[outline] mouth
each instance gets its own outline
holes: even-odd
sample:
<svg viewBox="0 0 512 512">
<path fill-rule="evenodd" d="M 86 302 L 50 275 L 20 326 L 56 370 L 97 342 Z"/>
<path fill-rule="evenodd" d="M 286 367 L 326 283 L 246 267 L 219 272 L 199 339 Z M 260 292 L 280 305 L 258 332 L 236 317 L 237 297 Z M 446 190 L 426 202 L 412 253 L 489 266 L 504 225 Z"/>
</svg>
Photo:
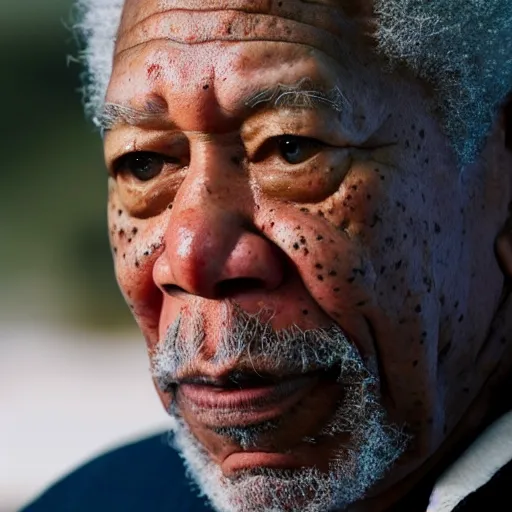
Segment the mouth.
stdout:
<svg viewBox="0 0 512 512">
<path fill-rule="evenodd" d="M 338 380 L 340 373 L 340 367 L 334 367 L 309 373 L 278 378 L 274 376 L 255 373 L 231 374 L 227 379 L 215 380 L 202 377 L 181 382 L 176 388 L 176 398 L 180 407 L 187 409 L 198 423 L 208 428 L 245 427 L 278 419 L 300 403 L 304 398 L 322 386 L 335 385 L 339 388 Z"/>
</svg>

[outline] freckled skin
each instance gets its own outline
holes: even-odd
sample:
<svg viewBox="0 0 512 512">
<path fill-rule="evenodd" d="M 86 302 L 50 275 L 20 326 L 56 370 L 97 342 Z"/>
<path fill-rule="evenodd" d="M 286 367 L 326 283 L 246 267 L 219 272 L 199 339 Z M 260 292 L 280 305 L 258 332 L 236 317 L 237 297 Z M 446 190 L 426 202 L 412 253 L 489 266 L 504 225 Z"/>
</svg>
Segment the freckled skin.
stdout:
<svg viewBox="0 0 512 512">
<path fill-rule="evenodd" d="M 496 128 L 486 144 L 484 159 L 460 175 L 452 152 L 435 118 L 429 113 L 424 86 L 402 75 L 384 75 L 362 36 L 336 34 L 328 23 L 315 21 L 314 10 L 327 8 L 303 4 L 294 19 L 302 17 L 311 29 L 294 37 L 281 29 L 282 18 L 257 22 L 243 14 L 189 13 L 179 35 L 188 45 L 159 40 L 177 14 L 171 10 L 160 13 L 161 3 L 127 1 L 107 101 L 140 105 L 150 96 L 162 98 L 168 106 L 172 129 L 123 127 L 108 133 L 104 144 L 108 166 L 127 149 L 169 154 L 175 140 L 185 147 L 186 164 L 143 185 L 127 175 L 109 178 L 109 223 L 117 280 L 152 351 L 182 308 L 197 307 L 207 320 L 216 318 L 224 300 L 231 299 L 252 314 L 264 306 L 275 313 L 272 320 L 275 330 L 295 324 L 305 329 L 340 324 L 379 379 L 381 398 L 393 423 L 406 424 L 414 436 L 412 447 L 381 485 L 385 489 L 426 463 L 456 426 L 507 349 L 505 344 L 487 336 L 503 290 L 503 276 L 493 251 L 494 241 L 507 217 L 511 194 L 512 158 L 503 143 L 503 132 Z M 340 86 L 353 103 L 357 119 L 346 113 L 302 113 L 303 118 L 267 110 L 256 114 L 239 107 L 240 99 L 256 86 L 295 83 L 306 76 Z M 323 139 L 330 147 L 293 169 L 274 158 L 254 163 L 255 141 L 268 132 L 268 137 L 288 133 Z M 325 49 L 333 37 L 342 48 L 356 48 L 362 57 L 350 72 Z M 216 440 L 201 434 L 199 425 L 196 432 L 219 463 L 226 455 Z M 252 284 L 222 296 L 222 284 L 244 277 Z M 237 2 L 254 17 L 261 4 Z M 215 332 L 206 332 L 206 344 L 215 345 Z M 512 245 L 503 241 L 499 248 L 505 255 Z M 191 34 L 209 41 L 194 45 Z M 511 336 L 506 323 L 498 337 Z M 319 457 L 327 457 L 330 448 L 318 449 Z M 379 511 L 379 505 L 373 504 L 360 510 Z M 206 10 L 208 1 L 189 7 Z M 161 392 L 162 402 L 167 406 L 171 397 Z M 325 463 L 313 457 L 305 464 Z M 268 41 L 252 40 L 266 33 Z M 218 32 L 212 35 L 207 29 L 213 25 Z"/>
</svg>

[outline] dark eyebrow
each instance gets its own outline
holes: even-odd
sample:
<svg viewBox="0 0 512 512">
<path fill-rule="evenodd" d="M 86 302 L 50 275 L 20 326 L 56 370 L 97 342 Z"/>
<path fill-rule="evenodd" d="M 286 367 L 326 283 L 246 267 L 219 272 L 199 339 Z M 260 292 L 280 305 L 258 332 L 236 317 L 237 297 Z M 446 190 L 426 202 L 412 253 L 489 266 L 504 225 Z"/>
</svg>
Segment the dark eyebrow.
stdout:
<svg viewBox="0 0 512 512">
<path fill-rule="evenodd" d="M 329 89 L 306 78 L 292 85 L 280 83 L 272 87 L 257 91 L 251 94 L 244 102 L 245 106 L 251 109 L 264 107 L 271 108 L 282 108 L 313 109 L 318 107 L 329 108 L 337 112 L 341 111 L 348 106 L 348 101 L 339 88 L 336 86 Z"/>
</svg>

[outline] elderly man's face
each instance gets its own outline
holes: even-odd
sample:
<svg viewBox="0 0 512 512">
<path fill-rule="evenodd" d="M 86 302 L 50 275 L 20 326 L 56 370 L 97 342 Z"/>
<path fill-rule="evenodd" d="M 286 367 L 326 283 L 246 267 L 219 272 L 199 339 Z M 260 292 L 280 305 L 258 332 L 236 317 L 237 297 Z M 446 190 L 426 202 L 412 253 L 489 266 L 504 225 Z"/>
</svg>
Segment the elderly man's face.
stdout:
<svg viewBox="0 0 512 512">
<path fill-rule="evenodd" d="M 109 226 L 119 284 L 147 340 L 162 401 L 200 448 L 195 451 L 219 470 L 219 486 L 262 475 L 261 468 L 279 471 L 302 467 L 328 474 L 337 463 L 354 484 L 352 495 L 330 497 L 339 506 L 360 498 L 372 479 L 357 484 L 359 464 L 385 471 L 400 453 L 400 437 L 390 425 L 403 426 L 411 436 L 408 449 L 382 483 L 383 489 L 422 464 L 450 433 L 486 379 L 486 364 L 499 356 L 499 349 L 486 338 L 504 283 L 493 253 L 493 241 L 505 218 L 510 191 L 503 186 L 501 165 L 509 161 L 497 130 L 488 143 L 485 162 L 460 175 L 452 149 L 429 108 L 428 89 L 410 78 L 382 72 L 384 65 L 372 52 L 366 8 L 340 10 L 340 2 L 275 2 L 251 1 L 139 2 L 132 0 L 125 7 L 107 99 L 112 128 L 105 136 L 106 157 L 110 173 Z M 395 453 L 383 453 L 358 438 L 370 435 L 349 422 L 358 407 L 369 411 L 351 423 L 381 422 L 378 438 Z M 252 494 L 241 484 L 241 495 L 230 498 L 233 510 L 244 510 L 243 499 L 260 499 L 268 505 L 274 498 L 263 488 Z M 263 505 L 251 503 L 246 510 L 263 510 Z M 333 354 L 314 354 L 315 345 Z M 351 446 L 361 460 L 349 458 Z"/>
</svg>

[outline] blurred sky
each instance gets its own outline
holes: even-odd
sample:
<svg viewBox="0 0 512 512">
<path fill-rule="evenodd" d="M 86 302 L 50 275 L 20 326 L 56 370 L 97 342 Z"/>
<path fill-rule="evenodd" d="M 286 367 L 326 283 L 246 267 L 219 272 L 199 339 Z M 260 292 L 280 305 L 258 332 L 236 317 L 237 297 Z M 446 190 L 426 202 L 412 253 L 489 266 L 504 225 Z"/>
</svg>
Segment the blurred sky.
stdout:
<svg viewBox="0 0 512 512">
<path fill-rule="evenodd" d="M 2 111 L 0 137 L 2 179 L 0 195 L 0 512 L 12 512 L 51 481 L 91 455 L 106 447 L 162 425 L 165 419 L 150 383 L 143 343 L 115 284 L 106 226 L 106 174 L 103 164 L 100 138 L 83 116 L 78 89 L 80 68 L 74 61 L 77 50 L 71 31 L 71 0 L 0 0 L 0 46 Z"/>
</svg>

